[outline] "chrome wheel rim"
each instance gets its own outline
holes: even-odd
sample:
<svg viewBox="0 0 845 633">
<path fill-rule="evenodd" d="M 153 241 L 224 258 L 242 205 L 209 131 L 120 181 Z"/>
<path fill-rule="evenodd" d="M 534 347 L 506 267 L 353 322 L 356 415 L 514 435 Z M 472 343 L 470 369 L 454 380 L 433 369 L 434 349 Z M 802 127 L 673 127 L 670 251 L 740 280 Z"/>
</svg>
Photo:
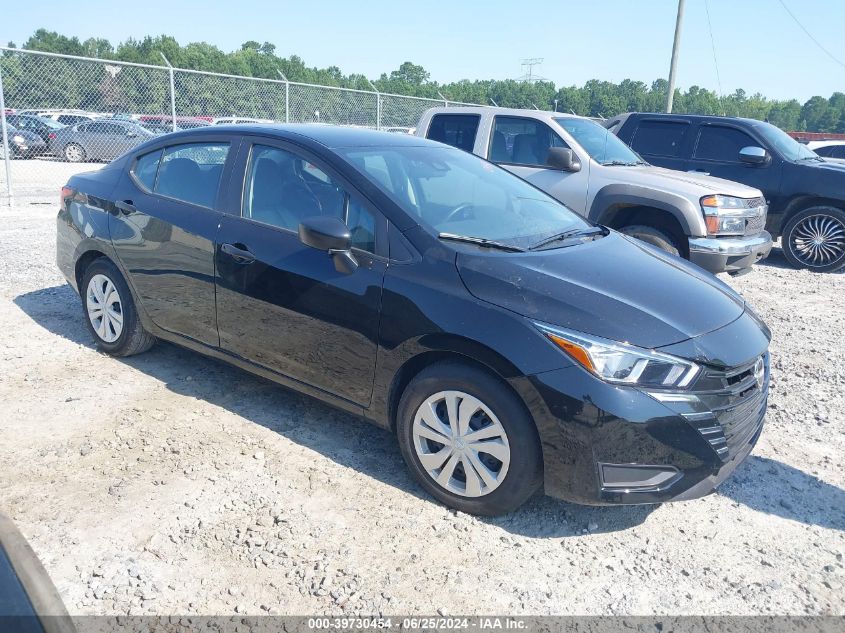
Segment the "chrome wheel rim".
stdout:
<svg viewBox="0 0 845 633">
<path fill-rule="evenodd" d="M 71 161 L 76 162 L 82 159 L 82 151 L 80 147 L 76 145 L 68 145 L 65 149 L 66 158 Z"/>
<path fill-rule="evenodd" d="M 119 338 L 123 330 L 124 318 L 120 296 L 113 282 L 106 275 L 98 274 L 92 277 L 88 284 L 86 294 L 86 307 L 89 320 L 97 336 L 104 342 L 111 343 Z"/>
<path fill-rule="evenodd" d="M 816 214 L 804 218 L 794 227 L 789 238 L 792 253 L 801 263 L 809 267 L 822 267 L 834 263 L 845 255 L 845 224 L 835 217 L 824 214 Z"/>
<path fill-rule="evenodd" d="M 507 475 L 511 454 L 507 435 L 504 428 L 494 413 L 479 399 L 460 391 L 441 391 L 427 398 L 417 410 L 412 427 L 413 442 L 416 455 L 423 468 L 435 483 L 449 492 L 466 497 L 479 497 L 489 494 L 499 487 Z"/>
</svg>

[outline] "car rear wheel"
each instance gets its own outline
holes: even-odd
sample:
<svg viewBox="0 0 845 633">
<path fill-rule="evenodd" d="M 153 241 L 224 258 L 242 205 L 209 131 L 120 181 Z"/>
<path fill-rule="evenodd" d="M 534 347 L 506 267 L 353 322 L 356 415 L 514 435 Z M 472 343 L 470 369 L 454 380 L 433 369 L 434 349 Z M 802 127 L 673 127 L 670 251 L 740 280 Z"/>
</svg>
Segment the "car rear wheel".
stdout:
<svg viewBox="0 0 845 633">
<path fill-rule="evenodd" d="M 87 156 L 83 147 L 76 143 L 69 143 L 64 148 L 63 152 L 65 159 L 69 162 L 83 162 Z"/>
<path fill-rule="evenodd" d="M 620 232 L 650 244 L 674 255 L 683 257 L 683 251 L 678 237 L 667 232 L 656 228 L 644 225 L 632 225 L 621 228 Z"/>
<path fill-rule="evenodd" d="M 80 290 L 85 321 L 89 330 L 94 337 L 98 349 L 112 356 L 129 356 L 146 351 L 154 344 L 155 338 L 144 329 L 139 320 L 128 286 L 114 263 L 106 258 L 99 258 L 89 265 L 85 272 Z"/>
<path fill-rule="evenodd" d="M 412 380 L 403 393 L 398 409 L 397 431 L 401 452 L 413 475 L 430 494 L 446 505 L 472 514 L 495 515 L 507 513 L 520 506 L 539 489 L 542 482 L 542 454 L 534 422 L 519 400 L 500 380 L 475 367 L 454 362 L 441 362 L 426 368 Z"/>
<path fill-rule="evenodd" d="M 845 212 L 835 207 L 818 206 L 806 209 L 793 216 L 785 225 L 782 238 L 782 248 L 787 261 L 796 268 L 804 268 L 818 272 L 833 272 L 845 267 Z"/>
</svg>

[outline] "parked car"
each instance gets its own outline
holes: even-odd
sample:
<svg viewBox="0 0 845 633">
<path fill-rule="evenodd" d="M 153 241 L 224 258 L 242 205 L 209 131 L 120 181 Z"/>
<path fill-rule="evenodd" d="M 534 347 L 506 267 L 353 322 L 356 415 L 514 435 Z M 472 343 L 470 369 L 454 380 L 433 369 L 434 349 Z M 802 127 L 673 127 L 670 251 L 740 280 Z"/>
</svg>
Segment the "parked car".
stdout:
<svg viewBox="0 0 845 633">
<path fill-rule="evenodd" d="M 45 143 L 49 143 L 50 135 L 55 133 L 55 131 L 66 126 L 52 119 L 31 115 L 20 115 L 16 114 L 7 116 L 7 121 L 20 130 L 25 130 L 37 134 Z"/>
<path fill-rule="evenodd" d="M 231 117 L 218 117 L 213 119 L 213 125 L 222 125 L 260 123 L 273 123 L 272 119 L 262 119 L 246 117 Z"/>
<path fill-rule="evenodd" d="M 763 190 L 769 207 L 767 229 L 774 237 L 782 237 L 783 254 L 792 266 L 821 272 L 833 272 L 845 266 L 845 164 L 826 160 L 773 125 L 756 120 L 730 117 L 630 113 L 609 120 L 608 127 L 652 163 L 697 175 L 705 173 L 744 183 Z"/>
<path fill-rule="evenodd" d="M 172 117 L 168 115 L 139 115 L 137 121 L 138 123 L 147 129 L 157 134 L 174 132 L 172 121 Z M 210 122 L 200 118 L 183 116 L 185 117 L 176 117 L 176 131 L 208 126 Z"/>
<path fill-rule="evenodd" d="M 207 127 L 155 138 L 98 171 L 75 175 L 62 190 L 57 233 L 57 265 L 82 298 L 82 317 L 99 350 L 118 357 L 144 352 L 159 337 L 241 367 L 393 430 L 410 470 L 424 488 L 443 503 L 470 513 L 495 514 L 513 510 L 541 487 L 552 496 L 588 504 L 649 503 L 704 495 L 725 479 L 750 452 L 761 432 L 769 383 L 769 331 L 737 293 L 702 269 L 622 234 L 594 225 L 530 184 L 469 153 L 412 136 L 330 126 L 251 126 Z"/>
<path fill-rule="evenodd" d="M 35 133 L 25 130 L 16 128 L 7 121 L 7 140 L 11 158 L 30 158 L 36 155 L 47 153 L 47 144 Z M 5 154 L 1 138 L 0 141 L 0 158 L 4 158 Z"/>
<path fill-rule="evenodd" d="M 107 115 L 86 112 L 79 110 L 39 110 L 22 110 L 19 114 L 30 114 L 53 120 L 65 126 L 71 126 L 100 118 Z"/>
<path fill-rule="evenodd" d="M 68 162 L 80 162 L 88 160 L 111 160 L 154 136 L 152 132 L 133 122 L 120 120 L 97 120 L 73 126 L 69 126 L 57 131 L 49 141 L 50 151 Z"/>
<path fill-rule="evenodd" d="M 417 135 L 449 144 L 486 158 L 534 184 L 585 217 L 691 261 L 711 272 L 745 273 L 755 263 L 768 255 L 772 244 L 771 236 L 765 231 L 766 205 L 760 190 L 724 180 L 701 176 L 682 175 L 649 165 L 598 123 L 587 118 L 553 112 L 482 107 L 434 107 L 423 114 L 416 131 Z"/>
<path fill-rule="evenodd" d="M 845 141 L 833 140 L 828 140 L 824 141 L 811 141 L 807 143 L 807 148 L 813 151 L 818 155 L 827 158 L 845 159 Z"/>
</svg>

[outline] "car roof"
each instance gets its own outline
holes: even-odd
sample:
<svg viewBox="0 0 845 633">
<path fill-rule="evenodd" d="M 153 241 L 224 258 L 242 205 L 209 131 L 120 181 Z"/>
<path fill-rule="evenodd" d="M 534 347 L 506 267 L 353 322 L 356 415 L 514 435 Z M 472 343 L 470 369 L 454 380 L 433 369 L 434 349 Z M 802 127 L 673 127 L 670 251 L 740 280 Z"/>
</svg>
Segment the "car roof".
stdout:
<svg viewBox="0 0 845 633">
<path fill-rule="evenodd" d="M 365 128 L 322 124 L 246 124 L 226 125 L 224 129 L 219 126 L 207 126 L 172 133 L 172 138 L 200 138 L 205 135 L 238 134 L 260 135 L 283 140 L 300 141 L 307 140 L 321 145 L 327 148 L 358 147 L 419 146 L 440 144 L 410 135 L 402 135 Z"/>
<path fill-rule="evenodd" d="M 755 119 L 742 117 L 736 117 L 717 115 L 704 115 L 696 114 L 674 113 L 633 112 L 632 112 L 630 113 L 625 113 L 626 117 L 633 115 L 643 118 L 666 118 L 687 119 L 691 121 L 721 120 L 730 121 L 739 121 L 747 123 L 751 125 L 758 125 L 766 122 Z"/>
<path fill-rule="evenodd" d="M 471 114 L 492 113 L 495 115 L 501 115 L 525 117 L 544 119 L 559 118 L 576 118 L 580 119 L 589 118 L 562 112 L 523 108 L 509 108 L 494 106 L 440 106 L 429 109 L 432 114 Z"/>
</svg>

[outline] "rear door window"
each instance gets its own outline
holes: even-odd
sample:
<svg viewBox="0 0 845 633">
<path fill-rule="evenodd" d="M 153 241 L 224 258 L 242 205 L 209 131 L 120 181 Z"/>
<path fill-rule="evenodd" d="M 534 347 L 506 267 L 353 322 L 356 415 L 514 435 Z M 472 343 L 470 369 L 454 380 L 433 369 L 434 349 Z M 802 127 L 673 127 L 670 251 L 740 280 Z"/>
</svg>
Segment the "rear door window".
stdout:
<svg viewBox="0 0 845 633">
<path fill-rule="evenodd" d="M 642 120 L 639 125 L 632 140 L 631 145 L 634 150 L 643 155 L 671 157 L 680 157 L 685 137 L 690 127 L 687 122 L 675 121 Z"/>
<path fill-rule="evenodd" d="M 428 130 L 427 138 L 447 144 L 472 153 L 480 120 L 480 115 L 468 114 L 438 114 L 433 117 Z"/>
<path fill-rule="evenodd" d="M 172 146 L 164 149 L 158 170 L 158 176 L 154 191 L 159 194 L 193 204 L 210 208 L 214 207 L 220 180 L 229 149 L 229 143 L 193 143 Z"/>
<path fill-rule="evenodd" d="M 490 141 L 489 158 L 491 162 L 539 167 L 545 167 L 548 151 L 552 147 L 568 147 L 564 141 L 547 125 L 541 121 L 517 117 L 496 116 L 494 120 L 493 133 Z"/>
<path fill-rule="evenodd" d="M 724 162 L 740 162 L 739 153 L 742 148 L 749 146 L 759 146 L 758 142 L 744 132 L 735 128 L 721 125 L 702 125 L 700 130 L 694 154 L 694 159 Z"/>
<path fill-rule="evenodd" d="M 149 191 L 153 191 L 155 186 L 155 181 L 160 161 L 162 150 L 156 150 L 156 151 L 146 154 L 138 158 L 131 172 L 139 182 Z"/>
</svg>

